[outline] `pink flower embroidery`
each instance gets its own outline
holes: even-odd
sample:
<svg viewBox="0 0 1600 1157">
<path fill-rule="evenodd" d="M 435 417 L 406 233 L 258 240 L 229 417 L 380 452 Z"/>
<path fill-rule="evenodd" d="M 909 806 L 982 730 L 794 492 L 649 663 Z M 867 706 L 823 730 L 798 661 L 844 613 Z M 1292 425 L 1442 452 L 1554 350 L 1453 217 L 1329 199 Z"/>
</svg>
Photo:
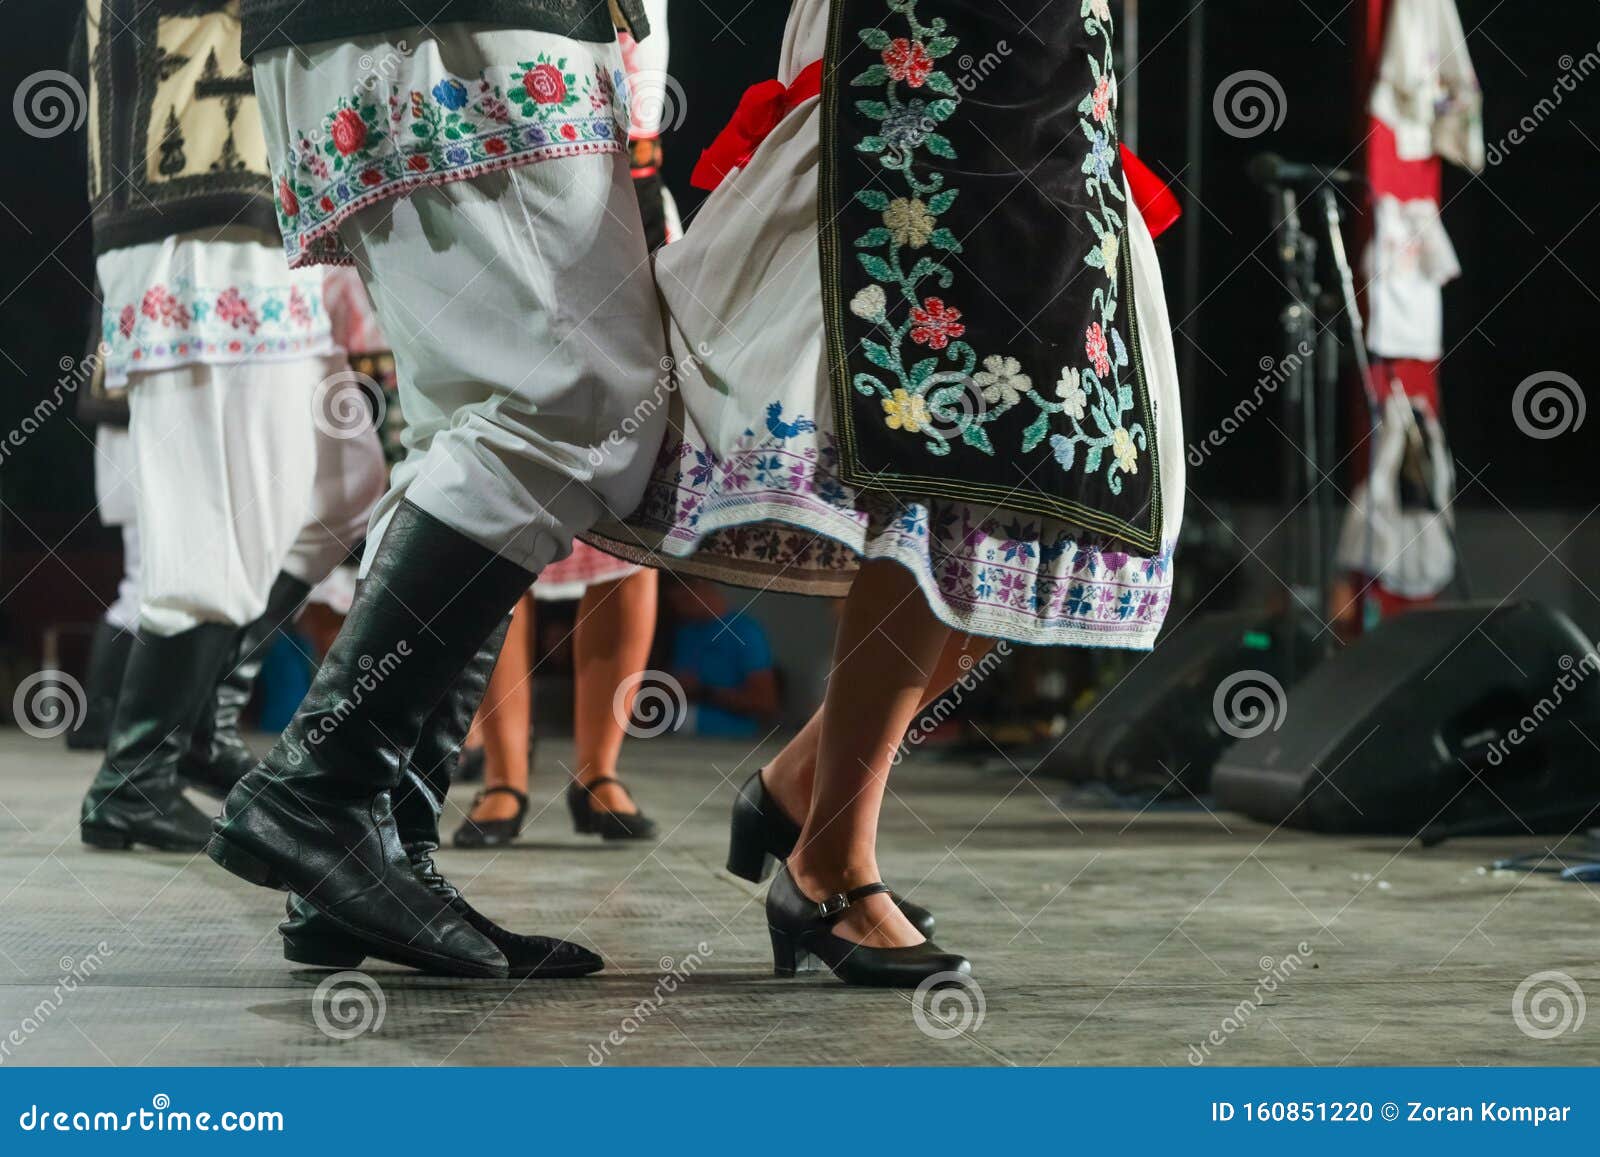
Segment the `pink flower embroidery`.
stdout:
<svg viewBox="0 0 1600 1157">
<path fill-rule="evenodd" d="M 924 84 L 932 70 L 933 63 L 925 48 L 920 42 L 896 37 L 882 53 L 882 59 L 893 79 L 907 83 L 910 87 L 917 88 Z"/>
<path fill-rule="evenodd" d="M 137 314 L 135 309 L 131 304 L 123 307 L 119 320 L 119 332 L 124 338 L 131 337 L 136 322 Z"/>
<path fill-rule="evenodd" d="M 944 350 L 951 340 L 958 339 L 964 335 L 966 327 L 959 322 L 963 314 L 959 309 L 948 307 L 941 298 L 928 297 L 920 307 L 913 307 L 911 312 L 913 324 L 911 335 L 914 341 L 935 350 Z"/>
<path fill-rule="evenodd" d="M 307 299 L 297 286 L 291 289 L 288 307 L 289 316 L 293 323 L 304 329 L 308 329 L 312 323 L 311 313 Z"/>
<path fill-rule="evenodd" d="M 558 103 L 564 101 L 567 95 L 567 86 L 562 73 L 557 67 L 548 63 L 541 63 L 528 70 L 523 77 L 523 83 L 525 90 L 537 103 L 544 104 Z"/>
<path fill-rule="evenodd" d="M 287 179 L 281 179 L 279 189 L 279 202 L 283 212 L 288 217 L 294 217 L 298 215 L 300 210 L 298 199 Z"/>
<path fill-rule="evenodd" d="M 217 316 L 235 328 L 243 328 L 253 335 L 257 331 L 259 322 L 254 312 L 236 288 L 230 287 L 219 296 L 216 305 Z"/>
<path fill-rule="evenodd" d="M 1106 338 L 1100 322 L 1091 324 L 1086 334 L 1086 352 L 1093 364 L 1097 375 L 1103 378 L 1110 373 L 1111 363 Z"/>
<path fill-rule="evenodd" d="M 331 136 L 336 148 L 341 155 L 348 156 L 360 149 L 365 144 L 367 137 L 367 126 L 359 114 L 354 109 L 346 108 L 341 110 L 335 115 L 331 128 Z"/>
<path fill-rule="evenodd" d="M 148 318 L 166 325 L 187 328 L 191 320 L 190 312 L 163 285 L 150 287 L 141 301 L 140 312 Z"/>
<path fill-rule="evenodd" d="M 1100 123 L 1104 123 L 1108 118 L 1110 109 L 1111 89 L 1108 77 L 1102 77 L 1097 84 L 1092 97 L 1092 109 L 1095 120 Z"/>
</svg>

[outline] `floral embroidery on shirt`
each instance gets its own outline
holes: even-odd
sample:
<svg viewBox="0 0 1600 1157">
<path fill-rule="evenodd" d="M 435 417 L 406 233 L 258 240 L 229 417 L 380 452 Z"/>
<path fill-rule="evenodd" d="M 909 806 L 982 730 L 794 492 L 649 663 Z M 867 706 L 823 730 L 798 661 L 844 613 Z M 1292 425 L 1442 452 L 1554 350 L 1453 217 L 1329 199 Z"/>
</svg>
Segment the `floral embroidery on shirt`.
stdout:
<svg viewBox="0 0 1600 1157">
<path fill-rule="evenodd" d="M 293 355 L 321 351 L 331 346 L 329 323 L 319 292 L 308 292 L 296 285 L 266 287 L 229 285 L 220 289 L 197 286 L 182 276 L 169 285 L 162 282 L 148 287 L 138 296 L 138 304 L 107 302 L 103 315 L 102 336 L 108 348 L 108 360 L 120 379 L 129 370 L 150 370 L 196 362 Z"/>
</svg>

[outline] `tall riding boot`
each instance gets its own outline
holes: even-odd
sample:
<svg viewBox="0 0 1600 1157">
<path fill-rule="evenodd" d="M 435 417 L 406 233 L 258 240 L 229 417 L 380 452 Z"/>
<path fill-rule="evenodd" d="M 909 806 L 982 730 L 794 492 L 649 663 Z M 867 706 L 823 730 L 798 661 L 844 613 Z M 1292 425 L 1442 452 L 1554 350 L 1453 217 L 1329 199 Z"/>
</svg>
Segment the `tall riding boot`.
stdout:
<svg viewBox="0 0 1600 1157">
<path fill-rule="evenodd" d="M 103 750 L 108 742 L 124 670 L 135 639 L 134 632 L 117 627 L 102 619 L 97 624 L 92 638 L 85 681 L 86 710 L 79 726 L 66 732 L 66 746 L 73 750 Z"/>
<path fill-rule="evenodd" d="M 406 779 L 394 794 L 393 812 L 401 843 L 419 878 L 426 886 L 448 902 L 453 910 L 498 947 L 507 959 L 510 976 L 518 978 L 555 978 L 587 975 L 604 967 L 601 958 L 583 947 L 554 938 L 512 933 L 475 910 L 438 870 L 432 858 L 440 843 L 438 825 L 460 749 L 485 693 L 507 633 L 509 619 L 496 629 L 429 717 L 407 767 Z M 346 934 L 293 893 L 287 901 L 287 919 L 279 926 L 285 958 L 296 963 L 329 968 L 356 968 L 369 953 L 363 942 Z"/>
<path fill-rule="evenodd" d="M 535 576 L 404 501 L 396 510 L 346 622 L 291 723 L 261 764 L 246 774 L 229 794 L 207 851 L 216 862 L 250 882 L 297 893 L 330 922 L 363 942 L 371 956 L 446 974 L 499 977 L 507 974 L 505 956 L 419 879 L 406 855 L 391 810 L 391 792 L 398 788 L 431 712 Z"/>
<path fill-rule="evenodd" d="M 223 799 L 236 782 L 256 764 L 256 758 L 240 733 L 239 723 L 251 697 L 270 643 L 278 628 L 290 622 L 310 592 L 309 584 L 282 571 L 273 582 L 263 614 L 238 632 L 235 648 L 217 684 L 210 708 L 203 713 L 190 748 L 180 766 L 180 774 L 191 786 L 215 798 Z"/>
<path fill-rule="evenodd" d="M 209 817 L 185 798 L 177 769 L 238 629 L 230 624 L 203 624 L 169 638 L 142 633 L 129 655 L 104 761 L 82 804 L 80 823 L 82 841 L 103 848 L 130 848 L 137 842 L 168 851 L 197 851 L 205 846 L 212 826 Z"/>
</svg>

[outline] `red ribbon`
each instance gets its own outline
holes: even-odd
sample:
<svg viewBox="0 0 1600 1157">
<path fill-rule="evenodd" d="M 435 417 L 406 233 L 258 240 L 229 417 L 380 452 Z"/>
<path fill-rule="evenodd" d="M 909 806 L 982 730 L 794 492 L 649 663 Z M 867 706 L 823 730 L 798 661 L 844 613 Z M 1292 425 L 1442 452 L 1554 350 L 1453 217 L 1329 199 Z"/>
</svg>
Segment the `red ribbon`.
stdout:
<svg viewBox="0 0 1600 1157">
<path fill-rule="evenodd" d="M 1164 182 L 1125 146 L 1121 146 L 1121 155 L 1130 193 L 1145 222 L 1152 237 L 1157 237 L 1178 220 L 1182 213 L 1181 203 Z"/>
<path fill-rule="evenodd" d="M 702 154 L 691 176 L 691 184 L 700 190 L 714 190 L 735 169 L 746 166 L 756 150 L 784 118 L 807 99 L 820 95 L 824 62 L 817 61 L 807 66 L 788 87 L 776 79 L 748 87 L 729 123 Z M 1125 174 L 1135 203 L 1144 218 L 1152 236 L 1157 236 L 1177 221 L 1183 209 L 1175 195 L 1143 162 L 1123 145 L 1121 152 Z"/>
<path fill-rule="evenodd" d="M 775 79 L 757 84 L 746 90 L 730 122 L 702 154 L 691 176 L 691 184 L 697 189 L 714 190 L 732 170 L 746 165 L 758 147 L 786 116 L 805 100 L 820 95 L 824 62 L 816 61 L 804 69 L 789 87 Z"/>
</svg>

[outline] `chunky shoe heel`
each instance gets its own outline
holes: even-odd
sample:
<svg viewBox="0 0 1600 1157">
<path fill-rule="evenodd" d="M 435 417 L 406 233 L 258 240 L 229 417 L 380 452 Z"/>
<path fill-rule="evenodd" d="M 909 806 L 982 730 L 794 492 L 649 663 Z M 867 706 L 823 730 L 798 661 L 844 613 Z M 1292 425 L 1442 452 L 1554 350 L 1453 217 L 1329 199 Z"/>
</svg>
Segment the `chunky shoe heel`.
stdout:
<svg viewBox="0 0 1600 1157">
<path fill-rule="evenodd" d="M 596 830 L 589 803 L 588 793 L 575 793 L 569 789 L 566 800 L 576 834 L 594 834 Z"/>
<path fill-rule="evenodd" d="M 109 829 L 82 823 L 80 827 L 81 840 L 86 845 L 97 848 L 115 850 L 126 850 L 133 846 L 134 840 L 131 836 Z"/>
<path fill-rule="evenodd" d="M 766 849 L 761 831 L 741 827 L 739 813 L 736 811 L 730 841 L 726 867 L 731 874 L 755 884 L 763 883 L 770 874 L 777 861 Z"/>
<path fill-rule="evenodd" d="M 220 832 L 213 834 L 206 848 L 206 854 L 216 863 L 231 873 L 253 884 L 282 891 L 288 889 L 268 864 L 230 842 Z"/>
<path fill-rule="evenodd" d="M 769 926 L 769 930 L 774 960 L 774 974 L 779 977 L 793 978 L 799 970 L 799 959 L 800 951 L 796 939 L 787 932 Z"/>
<path fill-rule="evenodd" d="M 367 955 L 363 947 L 349 939 L 330 937 L 303 937 L 284 934 L 283 939 L 283 956 L 287 961 L 313 967 L 342 970 L 358 968 L 364 961 Z"/>
<path fill-rule="evenodd" d="M 614 777 L 604 776 L 582 783 L 575 781 L 568 784 L 566 797 L 576 833 L 598 835 L 605 841 L 654 839 L 658 831 L 658 825 L 641 812 L 623 813 L 597 809 L 594 804 L 593 789 L 604 784 L 614 784 L 626 792 L 626 785 Z"/>
</svg>

